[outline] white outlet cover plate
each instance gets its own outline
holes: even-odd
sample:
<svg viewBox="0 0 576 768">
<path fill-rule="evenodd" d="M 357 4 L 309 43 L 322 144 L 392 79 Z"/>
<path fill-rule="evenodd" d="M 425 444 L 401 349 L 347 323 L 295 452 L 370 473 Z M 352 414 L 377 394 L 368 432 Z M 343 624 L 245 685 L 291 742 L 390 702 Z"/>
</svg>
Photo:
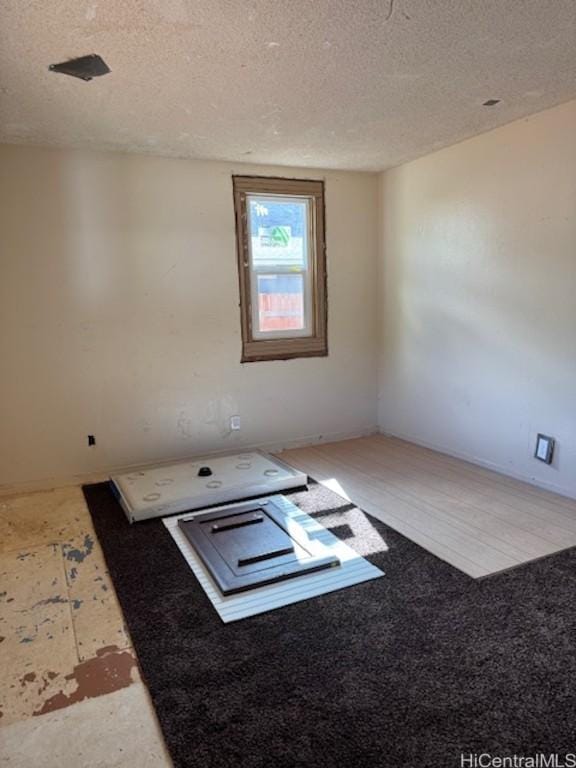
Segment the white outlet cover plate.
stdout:
<svg viewBox="0 0 576 768">
<path fill-rule="evenodd" d="M 258 450 L 221 456 L 203 457 L 162 466 L 146 468 L 112 476 L 112 488 L 130 522 L 166 516 L 263 495 L 273 494 L 307 485 L 308 479 L 306 474 L 295 469 L 274 457 Z M 210 476 L 198 476 L 199 469 L 206 466 L 213 472 Z"/>
<path fill-rule="evenodd" d="M 548 436 L 542 434 L 538 434 L 537 439 L 537 443 L 535 455 L 536 458 L 548 464 L 551 464 L 554 441 L 554 439 Z"/>
</svg>

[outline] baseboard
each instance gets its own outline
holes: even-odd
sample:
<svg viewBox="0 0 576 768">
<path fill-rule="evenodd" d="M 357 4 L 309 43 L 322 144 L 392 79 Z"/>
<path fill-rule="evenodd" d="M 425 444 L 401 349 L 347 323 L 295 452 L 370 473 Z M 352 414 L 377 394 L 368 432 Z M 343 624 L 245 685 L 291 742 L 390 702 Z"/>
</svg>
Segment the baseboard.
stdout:
<svg viewBox="0 0 576 768">
<path fill-rule="evenodd" d="M 268 443 L 258 446 L 261 450 L 265 450 L 271 453 L 281 453 L 282 451 L 327 443 L 336 442 L 349 439 L 354 439 L 378 434 L 380 431 L 377 426 L 372 426 L 362 430 L 342 432 L 337 432 L 318 434 L 288 441 Z"/>
<path fill-rule="evenodd" d="M 523 473 L 514 471 L 508 468 L 473 455 L 458 451 L 440 444 L 429 442 L 417 437 L 396 431 L 394 432 L 380 428 L 378 432 L 384 436 L 397 438 L 451 457 L 460 459 L 510 478 L 522 481 L 537 488 L 555 493 L 571 500 L 576 500 L 576 494 L 557 484 L 540 480 Z"/>
<path fill-rule="evenodd" d="M 194 456 L 218 456 L 230 453 L 234 450 L 242 451 L 253 450 L 261 450 L 271 453 L 280 453 L 285 450 L 356 438 L 377 434 L 379 430 L 376 425 L 359 430 L 336 432 L 328 432 L 306 436 L 286 441 L 273 441 L 262 443 L 240 444 L 220 450 L 201 452 L 184 456 L 170 457 L 165 459 L 135 464 L 113 466 L 96 472 L 57 476 L 51 476 L 32 481 L 25 481 L 8 484 L 0 485 L 0 498 L 25 493 L 32 493 L 50 490 L 57 488 L 74 486 L 105 481 L 113 474 L 140 470 L 155 466 L 166 465 L 188 460 Z"/>
</svg>

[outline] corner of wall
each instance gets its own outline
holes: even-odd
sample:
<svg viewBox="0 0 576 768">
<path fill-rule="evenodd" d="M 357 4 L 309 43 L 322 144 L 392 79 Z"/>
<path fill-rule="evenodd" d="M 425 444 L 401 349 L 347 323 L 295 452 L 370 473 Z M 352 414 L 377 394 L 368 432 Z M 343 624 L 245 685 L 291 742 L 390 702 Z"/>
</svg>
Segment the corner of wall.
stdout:
<svg viewBox="0 0 576 768">
<path fill-rule="evenodd" d="M 377 324 L 376 349 L 377 398 L 376 407 L 376 418 L 379 430 L 384 428 L 384 411 L 383 407 L 384 397 L 384 367 L 385 363 L 384 346 L 385 341 L 384 330 L 385 295 L 384 290 L 385 234 L 385 190 L 387 171 L 382 171 L 378 175 L 377 203 L 378 207 L 377 220 L 378 224 L 376 278 L 376 320 Z"/>
</svg>

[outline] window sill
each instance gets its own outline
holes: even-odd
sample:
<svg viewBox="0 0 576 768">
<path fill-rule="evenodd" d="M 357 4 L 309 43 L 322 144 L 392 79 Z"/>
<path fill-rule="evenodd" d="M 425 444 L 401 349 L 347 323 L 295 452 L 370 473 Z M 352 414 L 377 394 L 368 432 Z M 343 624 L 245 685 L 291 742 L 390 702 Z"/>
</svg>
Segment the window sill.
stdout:
<svg viewBox="0 0 576 768">
<path fill-rule="evenodd" d="M 326 340 L 315 337 L 263 340 L 259 340 L 244 342 L 241 363 L 292 359 L 310 357 L 324 357 L 328 355 L 328 349 Z"/>
</svg>

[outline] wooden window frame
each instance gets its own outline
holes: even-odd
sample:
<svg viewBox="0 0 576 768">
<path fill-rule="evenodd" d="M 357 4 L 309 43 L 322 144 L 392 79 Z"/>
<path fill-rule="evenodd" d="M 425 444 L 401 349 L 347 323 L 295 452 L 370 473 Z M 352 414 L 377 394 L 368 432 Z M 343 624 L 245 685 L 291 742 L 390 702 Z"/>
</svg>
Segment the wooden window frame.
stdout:
<svg viewBox="0 0 576 768">
<path fill-rule="evenodd" d="M 242 353 L 241 362 L 250 362 L 324 356 L 328 356 L 327 333 L 327 284 L 326 259 L 324 181 L 295 179 L 275 177 L 243 176 L 233 175 L 233 185 L 239 281 L 242 342 Z M 249 194 L 303 197 L 311 200 L 312 223 L 311 255 L 311 335 L 269 339 L 255 339 L 252 332 L 252 308 L 251 273 L 246 199 Z"/>
</svg>

